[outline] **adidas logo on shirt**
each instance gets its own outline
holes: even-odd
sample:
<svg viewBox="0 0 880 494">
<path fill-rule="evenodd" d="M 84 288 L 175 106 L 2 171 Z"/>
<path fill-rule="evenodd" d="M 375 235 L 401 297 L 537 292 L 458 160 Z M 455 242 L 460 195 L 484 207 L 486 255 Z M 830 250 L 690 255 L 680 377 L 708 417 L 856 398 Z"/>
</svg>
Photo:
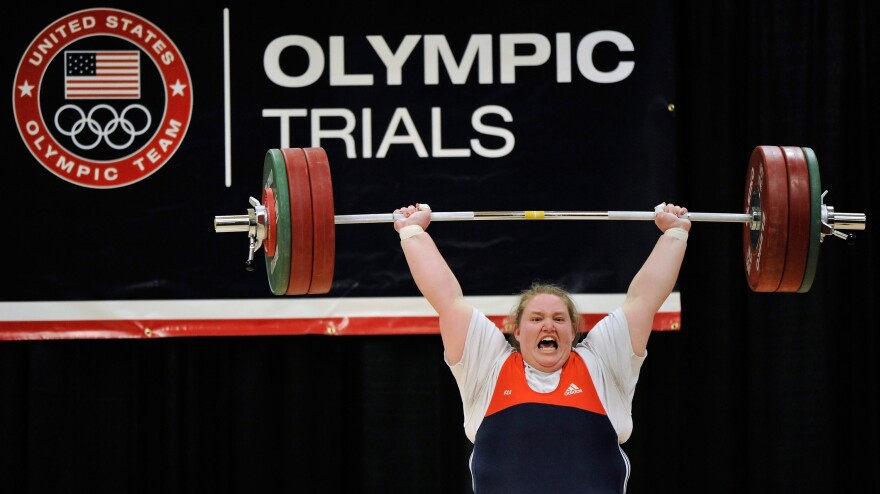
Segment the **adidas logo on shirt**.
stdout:
<svg viewBox="0 0 880 494">
<path fill-rule="evenodd" d="M 564 393 L 565 396 L 581 393 L 583 392 L 582 390 L 573 383 L 571 383 Z"/>
</svg>

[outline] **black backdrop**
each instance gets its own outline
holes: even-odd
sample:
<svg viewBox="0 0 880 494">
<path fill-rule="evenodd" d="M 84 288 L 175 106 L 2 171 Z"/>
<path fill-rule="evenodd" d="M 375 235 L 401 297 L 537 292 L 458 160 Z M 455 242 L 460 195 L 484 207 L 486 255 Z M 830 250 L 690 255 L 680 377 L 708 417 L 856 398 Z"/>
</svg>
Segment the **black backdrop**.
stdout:
<svg viewBox="0 0 880 494">
<path fill-rule="evenodd" d="M 9 492 L 469 492 L 468 445 L 461 428 L 461 407 L 452 379 L 442 362 L 439 336 L 426 335 L 341 338 L 310 336 L 0 342 L 0 489 Z M 701 224 L 694 229 L 680 283 L 684 330 L 654 334 L 634 404 L 635 432 L 624 446 L 634 463 L 629 492 L 797 492 L 878 491 L 877 325 L 871 224 L 853 246 L 832 237 L 824 242 L 816 281 L 808 294 L 756 294 L 743 283 L 740 230 L 725 225 Z M 868 2 L 785 2 L 683 2 L 674 6 L 678 79 L 676 113 L 681 204 L 697 204 L 705 211 L 738 211 L 741 206 L 744 165 L 753 146 L 763 144 L 810 146 L 818 153 L 828 204 L 874 218 L 872 193 L 879 185 L 871 145 L 877 135 L 878 37 L 868 31 L 880 19 Z M 3 243 L 17 246 L 25 232 L 8 227 Z M 11 215 L 24 219 L 23 204 L 6 204 Z M 26 250 L 10 261 L 30 262 Z M 294 16 L 290 22 L 315 22 Z"/>
</svg>

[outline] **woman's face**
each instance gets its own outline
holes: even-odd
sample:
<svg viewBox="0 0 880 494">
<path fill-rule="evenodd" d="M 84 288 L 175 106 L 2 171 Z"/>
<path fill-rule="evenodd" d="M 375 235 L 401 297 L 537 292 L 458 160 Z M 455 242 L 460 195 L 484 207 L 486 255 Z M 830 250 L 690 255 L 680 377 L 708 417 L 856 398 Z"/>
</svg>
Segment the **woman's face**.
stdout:
<svg viewBox="0 0 880 494">
<path fill-rule="evenodd" d="M 547 294 L 537 294 L 526 305 L 520 321 L 514 331 L 514 336 L 519 343 L 521 353 L 525 362 L 535 368 L 544 372 L 551 372 L 561 368 L 568 358 L 571 352 L 574 339 L 574 327 L 566 305 L 562 299 L 555 295 Z"/>
</svg>

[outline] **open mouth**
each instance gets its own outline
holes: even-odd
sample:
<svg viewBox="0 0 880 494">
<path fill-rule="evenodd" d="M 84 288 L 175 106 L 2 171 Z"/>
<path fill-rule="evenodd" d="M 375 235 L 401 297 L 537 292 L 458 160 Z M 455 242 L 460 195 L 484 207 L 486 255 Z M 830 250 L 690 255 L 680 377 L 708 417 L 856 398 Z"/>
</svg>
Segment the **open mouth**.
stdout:
<svg viewBox="0 0 880 494">
<path fill-rule="evenodd" d="M 540 340 L 538 344 L 538 350 L 555 350 L 558 348 L 558 344 L 554 338 L 547 336 Z"/>
</svg>

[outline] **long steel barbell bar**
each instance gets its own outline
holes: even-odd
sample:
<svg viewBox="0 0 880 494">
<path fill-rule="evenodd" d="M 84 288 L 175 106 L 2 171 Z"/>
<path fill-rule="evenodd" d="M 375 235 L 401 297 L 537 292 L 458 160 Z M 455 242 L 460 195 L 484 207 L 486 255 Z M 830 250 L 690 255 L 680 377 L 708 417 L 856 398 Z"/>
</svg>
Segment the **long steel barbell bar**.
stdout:
<svg viewBox="0 0 880 494">
<path fill-rule="evenodd" d="M 431 221 L 504 220 L 653 220 L 654 212 L 608 211 L 471 211 L 460 212 L 432 212 Z M 404 217 L 403 215 L 387 213 L 371 214 L 334 215 L 334 224 L 364 224 L 393 222 Z M 225 215 L 215 217 L 215 229 L 217 233 L 230 232 L 247 232 L 253 223 L 249 215 Z M 733 222 L 744 223 L 758 220 L 755 216 L 746 214 L 706 213 L 689 213 L 685 216 L 692 221 Z"/>
<path fill-rule="evenodd" d="M 653 221 L 656 214 L 652 211 L 489 211 L 473 212 L 464 211 L 460 212 L 432 212 L 431 221 L 506 220 L 630 220 Z M 217 233 L 236 232 L 247 232 L 259 241 L 266 237 L 258 232 L 260 226 L 267 224 L 265 217 L 267 209 L 251 196 L 250 203 L 255 207 L 246 215 L 227 215 L 215 216 L 214 226 Z M 823 225 L 822 236 L 830 234 L 846 239 L 851 237 L 837 230 L 865 230 L 866 215 L 862 213 L 835 212 L 833 207 L 822 204 L 821 220 Z M 754 208 L 751 214 L 690 212 L 683 216 L 691 221 L 704 222 L 739 223 L 750 223 L 750 228 L 756 230 L 760 228 L 761 216 L 761 209 Z M 405 216 L 391 213 L 384 214 L 370 214 L 334 215 L 334 224 L 361 224 L 393 222 Z"/>
</svg>

